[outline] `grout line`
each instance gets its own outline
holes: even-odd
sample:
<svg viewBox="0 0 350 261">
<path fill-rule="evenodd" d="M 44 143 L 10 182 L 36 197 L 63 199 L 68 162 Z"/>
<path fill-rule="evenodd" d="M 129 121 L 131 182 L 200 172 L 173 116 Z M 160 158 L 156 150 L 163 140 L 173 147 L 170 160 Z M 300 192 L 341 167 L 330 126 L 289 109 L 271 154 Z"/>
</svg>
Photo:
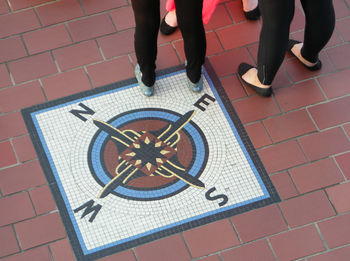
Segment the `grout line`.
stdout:
<svg viewBox="0 0 350 261">
<path fill-rule="evenodd" d="M 278 261 L 277 255 L 274 250 L 269 239 L 270 238 L 266 238 L 267 243 L 270 249 L 273 254 L 273 256 L 274 256 L 276 261 Z"/>
<path fill-rule="evenodd" d="M 40 25 L 40 28 L 43 28 L 44 27 L 41 21 L 38 12 L 37 14 L 37 10 L 36 7 L 31 7 Z"/>
<path fill-rule="evenodd" d="M 69 37 L 72 42 L 70 45 L 67 46 L 71 46 L 75 45 L 75 42 L 71 33 L 69 29 L 68 24 L 67 22 L 63 22 L 65 23 L 61 23 L 65 26 L 65 28 L 68 33 Z M 61 48 L 59 47 L 60 48 L 56 48 L 51 51 Z M 62 48 L 66 47 L 64 46 L 60 47 Z M 81 42 L 83 42 L 82 40 Z"/>
<path fill-rule="evenodd" d="M 26 44 L 25 43 L 24 37 L 24 33 L 20 33 L 22 34 L 19 34 L 19 38 L 20 38 L 25 50 L 26 54 L 26 55 L 25 57 L 17 58 L 19 59 L 27 57 L 30 57 L 32 54 L 31 55 Z M 41 30 L 41 28 L 37 29 L 40 30 Z"/>
<path fill-rule="evenodd" d="M 191 259 L 194 259 L 191 252 L 189 247 L 184 237 L 184 231 L 180 232 L 179 234 L 181 237 L 185 245 L 186 249 L 188 252 Z"/>
<path fill-rule="evenodd" d="M 290 227 L 284 215 L 282 210 L 281 209 L 280 205 L 281 201 L 280 203 L 276 203 L 276 207 L 277 207 L 281 215 L 283 220 L 285 223 L 287 227 L 287 228 L 286 232 L 287 231 L 294 229 Z M 280 231 L 283 232 L 285 231 Z"/>
<path fill-rule="evenodd" d="M 51 247 L 49 243 L 48 245 L 47 245 L 50 257 L 52 261 L 54 261 L 53 253 Z"/>
<path fill-rule="evenodd" d="M 80 6 L 82 10 L 84 15 L 82 16 L 88 16 L 85 9 L 84 5 L 82 4 L 82 0 L 78 0 Z"/>
<path fill-rule="evenodd" d="M 350 244 L 346 244 L 344 245 L 338 246 L 327 250 L 318 252 L 313 254 L 306 257 L 307 258 L 318 256 L 320 256 L 320 255 L 328 253 L 333 252 L 340 249 L 348 247 L 350 247 Z"/>
<path fill-rule="evenodd" d="M 9 63 L 7 62 L 5 63 L 4 64 L 9 74 L 12 85 L 13 86 L 8 86 L 11 87 L 12 87 L 16 85 L 14 78 L 11 72 L 9 67 Z"/>
<path fill-rule="evenodd" d="M 317 223 L 316 222 L 315 227 L 318 233 L 320 238 L 324 245 L 327 251 L 328 249 L 329 251 L 329 247 L 319 228 Z"/>
<path fill-rule="evenodd" d="M 131 249 L 132 253 L 135 258 L 136 261 L 138 261 L 139 260 L 136 253 L 135 248 L 135 247 Z"/>
<path fill-rule="evenodd" d="M 84 72 L 85 72 L 87 77 L 90 84 L 90 85 L 91 88 L 89 89 L 93 89 L 97 87 L 95 86 L 94 85 L 91 78 L 89 74 L 86 66 L 84 66 L 82 67 Z"/>
<path fill-rule="evenodd" d="M 96 43 L 96 44 L 100 53 L 102 57 L 103 61 L 106 61 L 107 59 L 104 54 L 101 47 L 98 42 L 97 38 L 92 40 Z"/>
<path fill-rule="evenodd" d="M 22 247 L 20 243 L 20 241 L 18 237 L 17 233 L 15 229 L 14 224 L 10 224 L 10 225 L 13 230 L 13 232 L 15 236 L 15 238 L 17 242 L 19 249 L 19 253 L 23 251 Z M 12 254 L 16 254 L 18 253 L 14 253 Z"/>
<path fill-rule="evenodd" d="M 339 215 L 339 214 L 333 203 L 329 197 L 328 193 L 327 192 L 325 188 L 324 191 L 324 192 L 333 209 L 335 213 L 335 216 Z"/>
<path fill-rule="evenodd" d="M 107 12 L 106 10 L 107 15 L 109 18 L 113 26 L 114 30 L 118 33 L 119 31 L 116 26 L 110 13 L 111 9 L 110 8 Z"/>
<path fill-rule="evenodd" d="M 239 235 L 239 234 L 232 220 L 232 217 L 230 217 L 228 218 L 230 223 L 231 223 L 231 227 L 232 226 L 235 233 L 241 245 L 242 243 L 243 245 L 243 241 Z"/>
<path fill-rule="evenodd" d="M 53 54 L 53 50 L 49 50 L 50 55 L 52 59 L 56 66 L 56 68 L 58 72 L 59 75 L 59 73 L 63 73 L 62 72 L 58 64 L 58 63 Z M 53 73 L 55 74 L 47 75 L 47 77 L 49 77 L 53 75 L 57 74 L 58 73 Z"/>
<path fill-rule="evenodd" d="M 44 87 L 42 83 L 42 80 L 40 79 L 38 79 L 39 84 L 41 88 L 43 95 L 47 103 L 48 100 L 49 102 L 49 100 L 46 94 Z"/>
<path fill-rule="evenodd" d="M 289 169 L 286 171 L 288 176 L 290 179 L 297 193 L 297 197 L 298 196 L 304 195 L 304 193 L 301 193 L 297 187 L 295 183 L 293 178 L 292 177 L 290 173 L 290 170 L 293 169 L 292 167 L 291 169 Z M 307 165 L 311 163 L 309 163 L 304 164 Z M 300 165 L 299 167 L 301 167 Z"/>
<path fill-rule="evenodd" d="M 13 141 L 13 137 L 12 137 L 9 139 L 10 145 L 14 153 L 16 161 L 18 161 L 15 163 L 20 165 L 22 162 L 20 161 L 14 146 Z"/>
<path fill-rule="evenodd" d="M 345 182 L 346 180 L 347 182 L 347 179 L 344 173 L 336 160 L 333 154 L 333 157 L 331 157 L 333 160 L 338 169 L 342 175 Z"/>
</svg>

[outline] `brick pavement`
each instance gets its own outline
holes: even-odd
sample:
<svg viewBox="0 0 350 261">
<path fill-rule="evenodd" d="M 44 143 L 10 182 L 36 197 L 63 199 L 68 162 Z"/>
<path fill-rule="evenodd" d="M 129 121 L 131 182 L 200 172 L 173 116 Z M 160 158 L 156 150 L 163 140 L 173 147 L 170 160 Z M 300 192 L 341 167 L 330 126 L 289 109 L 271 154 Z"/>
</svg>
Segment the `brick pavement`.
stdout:
<svg viewBox="0 0 350 261">
<path fill-rule="evenodd" d="M 350 0 L 334 0 L 337 22 L 333 37 L 320 56 L 324 65 L 319 72 L 308 72 L 295 59 L 287 55 L 274 83 L 275 95 L 267 99 L 256 96 L 250 89 L 243 87 L 237 77 L 237 65 L 241 62 L 255 62 L 261 22 L 247 22 L 242 14 L 240 0 L 222 0 L 210 23 L 206 26 L 208 43 L 208 57 L 228 94 L 282 199 L 281 203 L 269 206 L 190 230 L 107 257 L 100 260 L 142 261 L 173 260 L 179 261 L 194 260 L 213 261 L 264 260 L 343 261 L 350 260 L 350 134 Z M 0 261 L 37 260 L 69 261 L 75 259 L 47 183 L 20 113 L 21 108 L 58 98 L 132 77 L 136 58 L 133 49 L 134 24 L 130 4 L 125 0 L 0 0 L 0 224 Z M 185 61 L 180 33 L 176 32 L 173 36 L 159 38 L 159 57 L 157 64 L 159 69 L 174 66 Z M 304 16 L 299 3 L 291 29 L 292 38 L 301 39 L 303 34 Z"/>
</svg>

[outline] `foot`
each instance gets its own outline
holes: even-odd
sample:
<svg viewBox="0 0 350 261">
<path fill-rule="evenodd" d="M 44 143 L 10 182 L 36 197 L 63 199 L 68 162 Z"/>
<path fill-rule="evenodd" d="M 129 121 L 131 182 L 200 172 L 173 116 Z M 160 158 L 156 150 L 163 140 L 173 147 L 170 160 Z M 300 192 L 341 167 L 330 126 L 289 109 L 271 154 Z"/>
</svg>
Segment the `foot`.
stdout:
<svg viewBox="0 0 350 261">
<path fill-rule="evenodd" d="M 191 82 L 191 81 L 188 77 L 187 79 L 187 83 L 188 87 L 191 91 L 196 92 L 198 93 L 202 91 L 203 87 L 203 79 L 202 74 L 200 80 L 196 83 Z"/>
<path fill-rule="evenodd" d="M 174 10 L 175 11 L 171 11 L 167 13 L 165 17 L 165 21 L 168 25 L 172 27 L 176 27 L 178 26 L 176 14 L 176 11 Z"/>
<path fill-rule="evenodd" d="M 322 65 L 320 60 L 318 60 L 314 63 L 310 62 L 304 58 L 301 54 L 301 50 L 303 46 L 303 43 L 295 40 L 290 39 L 288 43 L 288 52 L 292 55 L 296 57 L 305 67 L 312 71 L 321 69 L 321 67 Z"/>
<path fill-rule="evenodd" d="M 142 81 L 142 73 L 138 64 L 135 67 L 135 75 L 139 85 L 141 93 L 146 96 L 148 97 L 153 95 L 154 91 L 154 85 L 149 87 L 150 86 L 146 86 Z"/>
<path fill-rule="evenodd" d="M 177 22 L 176 12 L 174 11 L 170 11 L 172 12 L 168 12 L 162 20 L 160 26 L 160 32 L 165 35 L 169 35 L 175 32 L 177 28 L 178 25 Z"/>
<path fill-rule="evenodd" d="M 272 88 L 271 85 L 265 85 L 261 83 L 258 77 L 257 73 L 257 69 L 250 65 L 245 63 L 241 63 L 238 69 L 238 73 L 240 77 L 245 84 L 250 87 L 257 93 L 262 96 L 267 97 L 271 96 L 272 92 Z"/>
<path fill-rule="evenodd" d="M 261 83 L 258 77 L 257 72 L 257 68 L 254 68 L 254 67 L 250 69 L 243 75 L 242 74 L 242 79 L 248 83 L 249 83 L 256 86 L 260 88 L 269 88 L 272 86 L 270 85 L 265 85 Z"/>
<path fill-rule="evenodd" d="M 257 9 L 258 4 L 258 0 L 242 0 L 243 10 L 244 12 L 248 12 L 254 10 L 256 7 Z"/>
<path fill-rule="evenodd" d="M 258 5 L 258 0 L 242 0 L 243 10 L 243 12 L 245 16 L 248 20 L 258 20 L 260 17 L 260 11 Z"/>
</svg>

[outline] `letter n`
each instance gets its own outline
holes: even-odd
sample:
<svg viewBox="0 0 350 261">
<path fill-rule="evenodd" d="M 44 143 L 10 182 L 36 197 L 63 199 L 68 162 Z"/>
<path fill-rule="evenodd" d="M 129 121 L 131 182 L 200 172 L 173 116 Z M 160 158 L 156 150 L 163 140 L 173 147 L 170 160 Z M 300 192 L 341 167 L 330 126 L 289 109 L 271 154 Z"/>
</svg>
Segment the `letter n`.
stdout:
<svg viewBox="0 0 350 261">
<path fill-rule="evenodd" d="M 93 110 L 82 103 L 79 103 L 79 106 L 83 108 L 85 110 L 76 110 L 74 109 L 69 112 L 72 113 L 72 114 L 80 119 L 85 122 L 86 121 L 88 120 L 83 116 L 81 115 L 85 114 L 87 115 L 91 115 L 95 114 L 95 110 L 94 112 Z"/>
</svg>

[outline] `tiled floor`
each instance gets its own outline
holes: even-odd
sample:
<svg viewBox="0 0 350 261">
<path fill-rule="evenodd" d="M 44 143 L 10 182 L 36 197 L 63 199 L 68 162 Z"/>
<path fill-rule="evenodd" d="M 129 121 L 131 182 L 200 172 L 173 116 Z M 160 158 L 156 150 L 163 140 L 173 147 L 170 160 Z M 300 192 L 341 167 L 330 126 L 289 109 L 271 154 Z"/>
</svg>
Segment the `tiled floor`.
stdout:
<svg viewBox="0 0 350 261">
<path fill-rule="evenodd" d="M 182 261 L 193 260 L 217 261 L 240 260 L 246 261 L 259 260 L 348 261 L 350 253 L 350 157 L 350 0 L 334 0 L 337 22 L 333 37 L 321 55 L 324 66 L 320 72 L 307 72 L 295 59 L 287 55 L 274 83 L 275 95 L 267 99 L 258 97 L 249 89 L 242 86 L 237 77 L 237 66 L 241 61 L 256 62 L 257 43 L 261 22 L 247 22 L 242 14 L 240 0 L 223 0 L 219 5 L 210 23 L 206 26 L 208 43 L 208 57 L 228 94 L 282 199 L 281 203 L 265 207 L 143 245 L 103 259 L 127 261 L 170 260 Z M 47 183 L 30 140 L 20 112 L 22 108 L 132 77 L 135 60 L 132 37 L 134 25 L 130 5 L 126 0 L 0 0 L 0 212 L 0 261 L 31 260 L 43 260 L 66 261 L 75 259 Z M 158 68 L 166 68 L 182 63 L 184 59 L 181 36 L 179 32 L 169 37 L 159 36 L 159 51 Z M 293 38 L 302 39 L 304 16 L 298 4 L 291 29 Z M 47 232 L 39 237 L 37 231 L 45 228 Z"/>
</svg>

